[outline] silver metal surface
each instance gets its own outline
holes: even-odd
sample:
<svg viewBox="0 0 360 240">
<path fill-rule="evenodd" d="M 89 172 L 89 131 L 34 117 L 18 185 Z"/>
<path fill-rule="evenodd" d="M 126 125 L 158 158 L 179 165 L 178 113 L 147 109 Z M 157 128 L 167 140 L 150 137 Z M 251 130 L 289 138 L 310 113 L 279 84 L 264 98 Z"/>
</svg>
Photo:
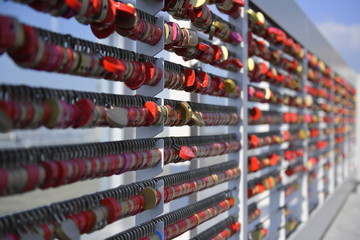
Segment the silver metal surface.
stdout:
<svg viewBox="0 0 360 240">
<path fill-rule="evenodd" d="M 344 203 L 355 186 L 355 182 L 348 180 L 342 184 L 328 200 L 319 208 L 314 212 L 312 217 L 305 223 L 303 227 L 298 230 L 294 235 L 289 238 L 292 240 L 299 240 L 310 239 L 314 240 L 321 239 L 336 216 L 338 211 L 340 210 Z"/>
</svg>

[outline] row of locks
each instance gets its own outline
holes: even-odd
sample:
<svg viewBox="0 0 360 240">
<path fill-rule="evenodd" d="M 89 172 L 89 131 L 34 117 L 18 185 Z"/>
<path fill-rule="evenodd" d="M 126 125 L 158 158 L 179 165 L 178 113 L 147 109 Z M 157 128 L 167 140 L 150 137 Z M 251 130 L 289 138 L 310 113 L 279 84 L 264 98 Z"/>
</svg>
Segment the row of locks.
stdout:
<svg viewBox="0 0 360 240">
<path fill-rule="evenodd" d="M 119 186 L 65 200 L 0 216 L 0 239 L 89 239 L 97 233 L 125 219 L 123 227 L 99 238 L 128 240 L 181 239 L 205 240 L 246 239 L 286 239 L 321 205 L 348 176 L 355 122 L 356 90 L 339 75 L 264 14 L 254 5 L 242 0 L 140 0 L 134 1 L 92 0 L 72 1 L 14 0 L 13 7 L 23 6 L 56 17 L 76 20 L 75 24 L 89 25 L 93 36 L 106 41 L 96 42 L 34 26 L 8 15 L 0 15 L 0 54 L 17 65 L 20 72 L 25 69 L 73 78 L 96 79 L 100 84 L 119 83 L 127 89 L 137 91 L 128 94 L 73 90 L 71 86 L 64 88 L 34 87 L 30 81 L 27 85 L 0 84 L 0 135 L 45 129 L 51 131 L 70 129 L 100 129 L 108 131 L 115 129 L 135 129 L 136 139 L 79 143 L 9 148 L 0 147 L 0 197 L 25 196 L 31 192 L 58 189 L 91 180 L 120 177 L 132 172 L 136 173 L 136 179 Z M 116 38 L 126 42 L 120 47 L 113 46 Z M 185 163 L 187 170 L 170 170 Z M 179 128 L 175 137 L 168 133 Z M 172 92 L 182 93 L 172 98 Z"/>
</svg>

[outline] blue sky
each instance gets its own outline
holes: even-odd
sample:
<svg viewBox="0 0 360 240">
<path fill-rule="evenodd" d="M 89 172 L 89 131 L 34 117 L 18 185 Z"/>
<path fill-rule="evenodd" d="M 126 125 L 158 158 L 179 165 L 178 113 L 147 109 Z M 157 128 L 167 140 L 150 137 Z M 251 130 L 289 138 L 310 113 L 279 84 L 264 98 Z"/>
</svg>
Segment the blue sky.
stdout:
<svg viewBox="0 0 360 240">
<path fill-rule="evenodd" d="M 360 1 L 358 0 L 303 0 L 295 0 L 298 4 L 314 23 L 333 46 L 343 57 L 348 64 L 360 74 L 360 63 L 359 59 L 360 55 L 360 16 L 359 12 L 360 8 Z"/>
<path fill-rule="evenodd" d="M 318 1 L 310 0 L 295 0 L 298 4 L 310 18 L 313 22 L 317 23 L 320 22 L 333 21 L 349 25 L 360 22 L 359 11 L 360 5 L 360 1 L 356 0 L 340 0 L 342 1 L 336 0 L 316 0 Z"/>
</svg>

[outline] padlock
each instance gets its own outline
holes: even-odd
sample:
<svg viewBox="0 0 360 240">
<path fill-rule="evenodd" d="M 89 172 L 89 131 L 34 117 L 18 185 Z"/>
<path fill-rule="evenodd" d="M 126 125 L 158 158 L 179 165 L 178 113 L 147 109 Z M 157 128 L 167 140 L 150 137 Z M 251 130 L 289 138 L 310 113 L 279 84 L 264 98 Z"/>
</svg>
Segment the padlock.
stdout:
<svg viewBox="0 0 360 240">
<path fill-rule="evenodd" d="M 55 216 L 56 221 L 58 225 L 55 228 L 55 233 L 58 238 L 62 240 L 79 239 L 80 239 L 80 232 L 75 222 L 71 219 L 63 219 L 59 217 Z"/>
</svg>

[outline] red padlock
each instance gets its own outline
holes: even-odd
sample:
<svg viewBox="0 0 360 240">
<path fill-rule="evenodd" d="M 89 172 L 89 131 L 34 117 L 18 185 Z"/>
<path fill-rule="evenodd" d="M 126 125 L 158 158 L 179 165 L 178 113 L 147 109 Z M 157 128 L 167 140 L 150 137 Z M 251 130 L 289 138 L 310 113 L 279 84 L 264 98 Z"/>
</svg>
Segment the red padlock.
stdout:
<svg viewBox="0 0 360 240">
<path fill-rule="evenodd" d="M 258 137 L 255 135 L 250 135 L 249 138 L 249 146 L 250 148 L 254 148 L 259 147 L 259 141 L 260 141 Z"/>
<path fill-rule="evenodd" d="M 185 146 L 181 146 L 179 150 L 179 154 L 178 152 L 179 157 L 183 159 L 189 161 L 187 160 L 191 160 L 195 158 L 195 154 L 194 153 L 189 147 Z"/>
<path fill-rule="evenodd" d="M 257 157 L 250 157 L 249 160 L 249 171 L 254 172 L 258 171 L 260 168 L 260 162 Z"/>
<path fill-rule="evenodd" d="M 109 224 L 116 221 L 120 218 L 121 214 L 121 207 L 119 203 L 113 198 L 105 198 L 100 201 L 100 204 L 104 206 L 108 209 L 108 218 L 107 220 L 108 224 Z"/>
<path fill-rule="evenodd" d="M 35 189 L 39 183 L 40 177 L 40 170 L 38 166 L 34 165 L 27 165 L 23 167 L 26 169 L 27 175 L 27 181 L 22 191 L 23 192 L 29 191 Z"/>
<path fill-rule="evenodd" d="M 262 116 L 262 112 L 259 108 L 255 107 L 253 107 L 250 111 L 250 115 L 253 121 L 259 120 Z"/>
<path fill-rule="evenodd" d="M 39 188 L 44 189 L 55 186 L 58 181 L 60 173 L 59 166 L 54 162 L 49 161 L 47 162 L 41 162 L 40 165 L 44 168 L 45 172 L 45 178 L 42 185 L 39 186 L 41 187 Z"/>
<path fill-rule="evenodd" d="M 2 168 L 0 168 L 0 195 L 3 195 L 4 194 L 9 182 L 9 178 L 8 174 L 9 175 L 7 170 Z"/>
<path fill-rule="evenodd" d="M 102 57 L 100 64 L 105 70 L 109 72 L 109 74 L 105 75 L 105 79 L 117 80 L 121 80 L 123 77 L 125 73 L 125 66 L 122 61 L 110 56 L 105 56 L 107 57 Z"/>
<path fill-rule="evenodd" d="M 0 35 L 2 36 L 0 40 L 0 49 L 3 49 L 3 51 L 11 50 L 15 50 L 23 46 L 25 42 L 26 38 L 23 26 L 14 18 L 4 16 L 0 16 Z"/>
</svg>

